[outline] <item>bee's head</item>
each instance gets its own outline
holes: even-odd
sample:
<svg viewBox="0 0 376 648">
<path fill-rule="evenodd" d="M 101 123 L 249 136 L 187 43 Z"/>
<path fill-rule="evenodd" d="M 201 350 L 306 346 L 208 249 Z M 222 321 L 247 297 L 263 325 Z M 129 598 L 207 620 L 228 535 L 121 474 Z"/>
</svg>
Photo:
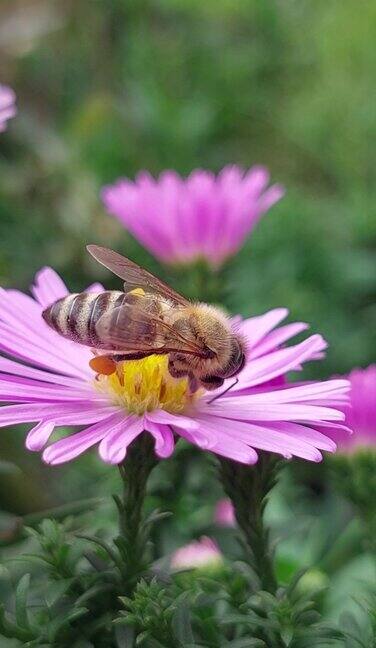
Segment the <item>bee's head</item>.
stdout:
<svg viewBox="0 0 376 648">
<path fill-rule="evenodd" d="M 229 355 L 225 365 L 221 369 L 218 373 L 222 378 L 230 378 L 237 375 L 244 367 L 246 361 L 246 357 L 243 343 L 241 339 L 234 335 L 231 336 L 230 345 L 231 347 Z"/>
</svg>

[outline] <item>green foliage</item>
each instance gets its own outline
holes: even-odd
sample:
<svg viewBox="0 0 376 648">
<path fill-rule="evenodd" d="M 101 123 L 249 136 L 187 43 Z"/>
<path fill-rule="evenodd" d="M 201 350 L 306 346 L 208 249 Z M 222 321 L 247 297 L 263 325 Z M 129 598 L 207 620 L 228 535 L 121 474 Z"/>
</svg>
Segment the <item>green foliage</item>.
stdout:
<svg viewBox="0 0 376 648">
<path fill-rule="evenodd" d="M 245 549 L 245 554 L 256 578 L 255 589 L 264 589 L 274 594 L 277 586 L 272 563 L 272 558 L 270 549 L 269 532 L 264 523 L 264 513 L 269 494 L 276 482 L 277 468 L 279 463 L 276 455 L 261 452 L 256 469 L 250 470 L 249 467 L 223 458 L 220 463 L 220 474 L 225 492 L 230 498 L 234 507 L 236 519 L 242 534 L 242 539 Z"/>
<path fill-rule="evenodd" d="M 350 501 L 362 520 L 364 527 L 365 547 L 376 553 L 376 503 L 375 499 L 376 485 L 376 453 L 373 448 L 361 448 L 361 447 L 347 454 L 341 453 L 332 458 L 330 462 L 331 472 L 339 492 Z"/>
<path fill-rule="evenodd" d="M 250 632 L 254 638 L 259 640 L 259 645 L 266 648 L 299 648 L 328 647 L 332 645 L 342 645 L 338 643 L 344 639 L 341 632 L 323 623 L 317 610 L 317 602 L 313 599 L 303 596 L 297 587 L 300 576 L 299 574 L 286 589 L 281 589 L 274 595 L 264 591 L 260 591 L 252 595 L 244 604 L 240 606 L 239 613 L 229 616 L 224 622 L 235 623 Z"/>
<path fill-rule="evenodd" d="M 376 644 L 376 595 L 374 589 L 369 595 L 358 602 L 359 609 L 365 618 L 366 622 L 361 624 L 354 613 L 344 613 L 341 615 L 340 622 L 344 632 L 345 640 L 345 648 L 375 648 Z"/>
</svg>

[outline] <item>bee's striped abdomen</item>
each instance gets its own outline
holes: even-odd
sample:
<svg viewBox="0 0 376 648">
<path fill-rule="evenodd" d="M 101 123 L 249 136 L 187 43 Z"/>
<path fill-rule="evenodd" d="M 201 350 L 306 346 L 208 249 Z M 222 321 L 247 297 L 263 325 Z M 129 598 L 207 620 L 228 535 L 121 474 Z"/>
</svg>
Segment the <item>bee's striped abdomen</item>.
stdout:
<svg viewBox="0 0 376 648">
<path fill-rule="evenodd" d="M 88 346 L 110 350 L 108 343 L 104 344 L 98 337 L 96 333 L 95 326 L 101 316 L 105 313 L 122 304 L 126 296 L 125 293 L 118 291 L 105 291 L 101 293 L 81 293 L 71 294 L 57 301 L 44 311 L 42 315 L 47 324 L 63 336 L 74 341 Z"/>
</svg>

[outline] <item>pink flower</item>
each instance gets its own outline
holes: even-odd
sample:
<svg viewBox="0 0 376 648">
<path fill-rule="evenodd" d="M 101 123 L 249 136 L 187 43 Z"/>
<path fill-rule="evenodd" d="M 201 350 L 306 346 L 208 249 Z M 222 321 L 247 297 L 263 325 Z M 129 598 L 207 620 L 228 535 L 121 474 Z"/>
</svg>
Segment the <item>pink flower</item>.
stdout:
<svg viewBox="0 0 376 648">
<path fill-rule="evenodd" d="M 343 439 L 340 445 L 340 450 L 352 451 L 359 447 L 370 446 L 376 446 L 376 365 L 371 365 L 365 369 L 353 369 L 348 377 L 350 381 L 351 387 L 350 395 L 351 407 L 346 409 L 346 423 L 353 431 L 353 435 Z"/>
<path fill-rule="evenodd" d="M 222 554 L 216 542 L 209 537 L 203 536 L 198 541 L 194 541 L 180 548 L 173 553 L 171 559 L 171 569 L 178 570 L 194 568 L 205 568 L 220 565 L 223 560 Z"/>
<path fill-rule="evenodd" d="M 0 409 L 0 426 L 24 423 L 35 423 L 27 436 L 26 445 L 29 450 L 43 451 L 43 459 L 49 464 L 59 464 L 73 459 L 93 446 L 99 445 L 99 455 L 106 462 L 116 464 L 123 461 L 129 444 L 145 430 L 154 437 L 156 455 L 167 458 L 172 454 L 176 437 L 183 437 L 200 448 L 246 464 L 257 462 L 256 448 L 281 454 L 285 457 L 297 456 L 318 462 L 322 457 L 320 450 L 335 451 L 333 438 L 349 429 L 343 424 L 344 414 L 340 410 L 346 400 L 348 381 L 340 379 L 289 386 L 281 380 L 287 372 L 300 369 L 303 363 L 321 356 L 326 344 L 320 335 L 313 335 L 302 342 L 286 348 L 280 348 L 286 341 L 307 327 L 299 322 L 275 328 L 287 316 L 287 309 L 279 308 L 238 324 L 248 343 L 249 357 L 236 386 L 213 402 L 216 392 L 199 391 L 192 396 L 186 378 L 175 380 L 167 373 L 167 356 L 152 356 L 144 360 L 128 361 L 121 365 L 122 375 L 101 376 L 97 381 L 88 363 L 92 355 L 89 349 L 64 339 L 46 325 L 41 316 L 43 309 L 68 293 L 64 283 L 52 269 L 46 268 L 38 273 L 32 291 L 34 298 L 15 290 L 0 290 L 0 348 L 8 357 L 0 357 L 0 400 L 9 403 Z M 45 447 L 54 431 L 67 426 L 81 426 L 80 431 L 53 442 Z M 102 289 L 95 285 L 90 291 L 98 292 Z"/>
<path fill-rule="evenodd" d="M 14 91 L 9 87 L 5 85 L 0 84 L 0 132 L 6 130 L 8 120 L 15 116 L 16 112 L 16 108 L 15 104 L 16 98 Z"/>
<path fill-rule="evenodd" d="M 217 502 L 215 509 L 214 517 L 214 521 L 220 526 L 227 527 L 235 527 L 236 523 L 234 508 L 229 498 L 223 498 Z"/>
<path fill-rule="evenodd" d="M 229 257 L 235 254 L 263 214 L 283 196 L 285 190 L 278 184 L 268 188 L 269 174 L 265 168 L 256 166 L 245 172 L 237 166 L 227 166 L 216 176 L 209 171 L 195 170 L 185 180 L 173 171 L 164 171 L 156 181 L 148 172 L 141 172 L 134 182 L 127 179 L 121 179 L 103 189 L 102 198 L 107 211 L 117 217 L 129 232 L 158 259 L 167 264 L 187 264 L 203 258 L 214 268 L 218 268 Z"/>
</svg>

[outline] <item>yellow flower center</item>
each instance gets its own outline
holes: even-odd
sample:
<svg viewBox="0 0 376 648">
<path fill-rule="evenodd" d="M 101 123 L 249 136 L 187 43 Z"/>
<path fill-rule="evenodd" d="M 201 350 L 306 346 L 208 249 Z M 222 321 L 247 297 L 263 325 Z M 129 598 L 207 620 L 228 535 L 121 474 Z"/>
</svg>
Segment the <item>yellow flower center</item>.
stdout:
<svg viewBox="0 0 376 648">
<path fill-rule="evenodd" d="M 181 413 L 194 401 L 198 393 L 192 394 L 189 388 L 189 382 L 187 378 L 176 379 L 171 376 L 168 370 L 168 355 L 153 355 L 143 359 L 126 361 L 118 363 L 116 372 L 108 376 L 101 375 L 96 383 L 99 389 L 109 394 L 112 400 L 117 404 L 123 405 L 128 412 L 140 415 L 148 411 L 163 409 L 172 413 Z"/>
</svg>

